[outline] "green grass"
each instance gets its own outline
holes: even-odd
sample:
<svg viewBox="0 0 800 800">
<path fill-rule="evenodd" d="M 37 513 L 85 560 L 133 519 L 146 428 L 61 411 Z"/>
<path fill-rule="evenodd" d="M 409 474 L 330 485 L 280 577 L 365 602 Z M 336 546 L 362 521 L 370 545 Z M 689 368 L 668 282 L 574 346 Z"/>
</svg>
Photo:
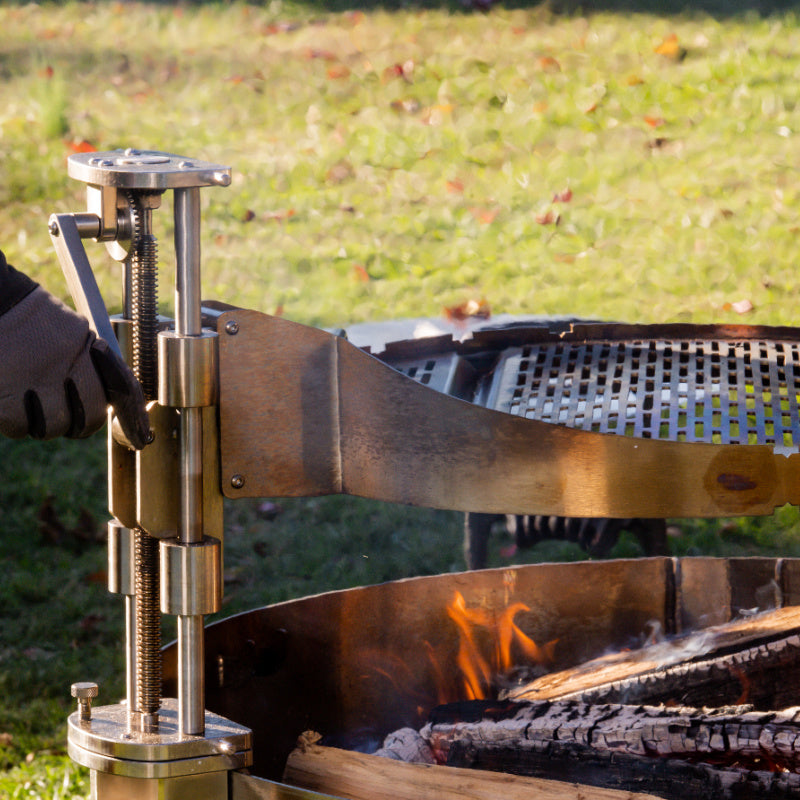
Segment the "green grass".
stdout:
<svg viewBox="0 0 800 800">
<path fill-rule="evenodd" d="M 120 3 L 0 5 L 0 244 L 10 259 L 59 296 L 66 292 L 46 231 L 49 213 L 84 209 L 83 187 L 66 177 L 65 158 L 76 147 L 153 147 L 232 165 L 232 187 L 204 190 L 204 295 L 320 325 L 442 313 L 443 307 L 485 297 L 494 312 L 560 314 L 651 322 L 793 323 L 800 296 L 794 261 L 798 236 L 798 173 L 800 25 L 792 5 L 695 3 L 689 12 L 667 1 L 646 12 L 634 2 L 608 2 L 605 10 L 583 15 L 570 3 L 499 8 L 482 15 L 455 8 L 340 10 L 276 1 L 266 4 L 155 5 Z M 0 443 L 0 694 L 0 794 L 15 797 L 70 797 L 87 791 L 83 774 L 63 765 L 64 725 L 72 679 L 99 679 L 107 702 L 121 693 L 121 609 L 102 585 L 105 551 L 72 535 L 83 505 L 102 528 L 105 518 L 103 437 L 84 442 Z M 461 516 L 329 497 L 285 502 L 275 520 L 255 501 L 231 505 L 227 511 L 226 602 L 223 613 L 329 589 L 461 568 Z M 800 523 L 795 509 L 784 509 L 764 521 L 682 522 L 683 535 L 671 541 L 675 554 L 800 554 Z M 110 307 L 119 305 L 118 269 L 99 246 L 87 244 Z M 582 556 L 565 543 L 545 542 L 519 559 L 566 560 Z M 67 534 L 43 539 L 37 516 L 49 495 Z M 154 215 L 165 265 L 172 262 L 169 207 Z M 639 555 L 636 542 L 623 536 L 615 555 Z M 491 563 L 508 563 L 497 536 Z M 754 311 L 739 316 L 731 304 L 751 300 Z M 172 291 L 164 289 L 162 306 L 169 313 Z"/>
</svg>

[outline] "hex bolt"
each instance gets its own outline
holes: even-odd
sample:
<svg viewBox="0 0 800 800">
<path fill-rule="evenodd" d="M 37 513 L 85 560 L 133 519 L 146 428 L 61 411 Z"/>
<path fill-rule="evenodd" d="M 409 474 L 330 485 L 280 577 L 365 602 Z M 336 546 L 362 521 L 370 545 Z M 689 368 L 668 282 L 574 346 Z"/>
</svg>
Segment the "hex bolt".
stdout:
<svg viewBox="0 0 800 800">
<path fill-rule="evenodd" d="M 238 334 L 239 330 L 239 323 L 234 320 L 229 320 L 225 326 L 225 331 L 230 335 L 234 335 Z"/>
<path fill-rule="evenodd" d="M 92 698 L 98 697 L 98 684 L 93 682 L 79 682 L 71 684 L 71 696 L 78 699 L 78 707 L 81 722 L 89 722 L 91 719 L 91 708 Z"/>
<path fill-rule="evenodd" d="M 49 223 L 48 229 L 51 235 L 55 237 L 59 235 L 59 230 L 58 223 L 54 220 Z"/>
<path fill-rule="evenodd" d="M 237 473 L 232 476 L 230 481 L 231 485 L 234 489 L 242 489 L 245 483 L 245 479 L 243 475 Z"/>
</svg>

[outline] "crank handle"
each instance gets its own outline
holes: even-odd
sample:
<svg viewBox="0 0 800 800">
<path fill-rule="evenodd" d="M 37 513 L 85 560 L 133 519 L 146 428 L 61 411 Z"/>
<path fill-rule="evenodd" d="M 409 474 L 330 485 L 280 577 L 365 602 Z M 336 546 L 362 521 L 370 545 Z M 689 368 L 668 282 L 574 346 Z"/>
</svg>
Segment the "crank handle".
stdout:
<svg viewBox="0 0 800 800">
<path fill-rule="evenodd" d="M 119 358 L 124 360 L 119 344 L 113 330 L 110 319 L 81 239 L 98 237 L 102 223 L 98 216 L 88 213 L 79 214 L 55 214 L 50 217 L 49 225 L 50 236 L 78 313 L 86 317 L 93 331 L 108 344 L 110 348 Z"/>
</svg>

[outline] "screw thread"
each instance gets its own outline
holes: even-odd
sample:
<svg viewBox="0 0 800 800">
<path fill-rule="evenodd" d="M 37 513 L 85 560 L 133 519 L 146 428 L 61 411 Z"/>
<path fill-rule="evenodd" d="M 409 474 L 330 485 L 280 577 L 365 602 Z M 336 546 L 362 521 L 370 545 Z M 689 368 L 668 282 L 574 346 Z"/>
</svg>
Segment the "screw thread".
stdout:
<svg viewBox="0 0 800 800">
<path fill-rule="evenodd" d="M 137 652 L 137 691 L 138 711 L 146 715 L 156 714 L 160 706 L 161 676 L 160 635 L 160 615 L 157 601 L 159 586 L 159 541 L 138 527 L 135 531 L 135 577 L 137 624 L 136 648 Z"/>
</svg>

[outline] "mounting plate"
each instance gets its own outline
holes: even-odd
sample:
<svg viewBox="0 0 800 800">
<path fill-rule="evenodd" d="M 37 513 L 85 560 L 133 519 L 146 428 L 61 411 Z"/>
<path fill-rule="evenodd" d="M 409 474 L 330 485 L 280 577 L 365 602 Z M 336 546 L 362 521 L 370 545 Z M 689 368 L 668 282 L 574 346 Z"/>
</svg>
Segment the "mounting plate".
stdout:
<svg viewBox="0 0 800 800">
<path fill-rule="evenodd" d="M 91 185 L 130 189 L 158 191 L 208 186 L 228 186 L 231 181 L 231 168 L 174 154 L 129 148 L 115 151 L 73 154 L 68 159 L 68 173 L 70 177 Z"/>
</svg>

